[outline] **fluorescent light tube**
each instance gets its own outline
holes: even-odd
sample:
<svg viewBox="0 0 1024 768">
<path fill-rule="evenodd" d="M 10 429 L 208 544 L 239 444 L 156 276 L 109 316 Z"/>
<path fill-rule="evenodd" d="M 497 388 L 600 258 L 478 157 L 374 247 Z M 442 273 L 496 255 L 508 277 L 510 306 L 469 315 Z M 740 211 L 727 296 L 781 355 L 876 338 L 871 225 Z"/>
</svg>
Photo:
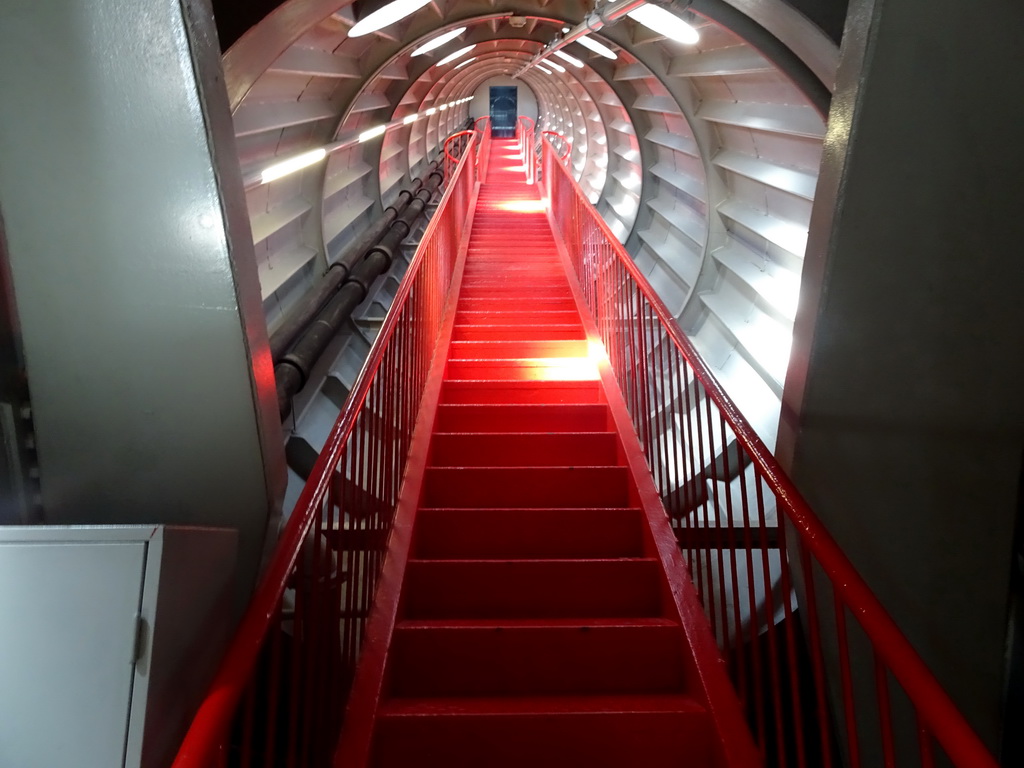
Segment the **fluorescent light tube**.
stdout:
<svg viewBox="0 0 1024 768">
<path fill-rule="evenodd" d="M 699 42 L 699 34 L 696 29 L 679 17 L 665 9 L 648 3 L 631 11 L 626 15 L 653 31 L 678 42 L 692 44 Z"/>
<path fill-rule="evenodd" d="M 365 142 L 383 134 L 387 130 L 387 125 L 378 125 L 359 134 L 359 143 Z"/>
<path fill-rule="evenodd" d="M 471 44 L 453 53 L 441 60 L 434 66 L 443 66 L 461 57 L 470 51 L 475 47 L 475 44 Z"/>
<path fill-rule="evenodd" d="M 466 31 L 467 27 L 462 27 L 440 35 L 417 48 L 411 53 L 411 57 L 416 57 L 432 51 L 457 37 Z"/>
<path fill-rule="evenodd" d="M 583 62 L 568 54 L 563 51 L 559 50 L 554 52 L 554 56 L 555 55 L 561 58 L 573 66 L 579 68 L 583 68 L 584 65 Z"/>
<path fill-rule="evenodd" d="M 617 54 L 608 47 L 586 35 L 576 39 L 575 42 L 592 51 L 606 58 L 613 59 L 617 59 Z"/>
<path fill-rule="evenodd" d="M 428 4 L 432 0 L 396 0 L 370 14 L 355 24 L 349 31 L 348 37 L 358 37 L 374 32 L 391 25 L 411 14 Z"/>
<path fill-rule="evenodd" d="M 312 165 L 324 159 L 326 155 L 326 149 L 322 147 L 288 159 L 268 167 L 261 172 L 261 183 L 265 184 Z"/>
</svg>

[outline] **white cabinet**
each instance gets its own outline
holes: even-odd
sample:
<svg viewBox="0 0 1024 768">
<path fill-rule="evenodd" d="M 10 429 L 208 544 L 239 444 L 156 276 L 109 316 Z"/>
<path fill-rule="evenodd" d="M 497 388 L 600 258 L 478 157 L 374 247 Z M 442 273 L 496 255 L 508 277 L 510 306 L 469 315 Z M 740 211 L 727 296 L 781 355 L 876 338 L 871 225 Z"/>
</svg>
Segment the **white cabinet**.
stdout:
<svg viewBox="0 0 1024 768">
<path fill-rule="evenodd" d="M 233 625 L 233 593 L 237 535 L 231 530 L 156 526 L 100 527 L 0 527 L 0 766 L 8 768 L 166 768 L 186 725 L 216 666 Z"/>
</svg>

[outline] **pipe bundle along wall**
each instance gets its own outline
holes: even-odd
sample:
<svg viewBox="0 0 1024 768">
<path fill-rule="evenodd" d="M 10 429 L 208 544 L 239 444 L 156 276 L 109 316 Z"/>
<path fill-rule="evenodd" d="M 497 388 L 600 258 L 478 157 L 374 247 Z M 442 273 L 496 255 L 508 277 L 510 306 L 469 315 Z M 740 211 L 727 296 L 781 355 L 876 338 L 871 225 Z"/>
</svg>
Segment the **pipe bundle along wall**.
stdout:
<svg viewBox="0 0 1024 768">
<path fill-rule="evenodd" d="M 308 381 L 311 370 L 341 327 L 366 297 L 373 282 L 391 267 L 394 254 L 409 234 L 444 180 L 439 159 L 430 168 L 424 180 L 420 180 L 412 190 L 403 190 L 395 204 L 385 209 L 384 214 L 346 252 L 338 262 L 331 266 L 300 307 L 289 316 L 271 338 L 270 343 L 275 366 L 279 412 L 283 419 L 290 412 L 292 399 Z"/>
</svg>

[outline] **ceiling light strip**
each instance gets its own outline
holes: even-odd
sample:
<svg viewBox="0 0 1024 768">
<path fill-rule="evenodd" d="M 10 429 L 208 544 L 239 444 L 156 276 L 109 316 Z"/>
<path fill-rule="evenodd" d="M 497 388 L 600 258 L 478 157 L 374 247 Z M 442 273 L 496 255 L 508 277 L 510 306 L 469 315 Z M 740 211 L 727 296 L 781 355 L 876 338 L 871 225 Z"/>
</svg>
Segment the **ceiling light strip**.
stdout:
<svg viewBox="0 0 1024 768">
<path fill-rule="evenodd" d="M 546 66 L 551 63 L 548 57 L 568 45 L 589 34 L 598 32 L 606 26 L 616 22 L 632 12 L 648 5 L 644 0 L 619 0 L 615 2 L 608 2 L 605 6 L 590 13 L 582 22 L 559 38 L 553 41 L 511 76 L 517 78 L 538 63 L 543 62 Z M 680 10 L 685 9 L 690 3 L 680 4 Z"/>
<path fill-rule="evenodd" d="M 331 153 L 369 141 L 399 127 L 404 127 L 424 118 L 469 102 L 474 97 L 467 97 L 441 104 L 437 107 L 431 107 L 420 113 L 415 113 L 393 121 L 367 129 L 354 136 L 316 148 L 273 164 L 253 175 L 247 176 L 244 182 L 244 189 L 248 191 L 314 165 L 327 157 Z"/>
<path fill-rule="evenodd" d="M 467 27 L 464 26 L 443 34 L 433 39 L 413 50 L 410 56 L 415 57 L 422 55 L 442 46 L 460 35 L 466 31 Z"/>
<path fill-rule="evenodd" d="M 394 1 L 373 12 L 357 22 L 348 32 L 348 37 L 358 37 L 378 31 L 397 22 L 414 13 L 432 1 L 430 0 L 392 0 Z"/>
</svg>

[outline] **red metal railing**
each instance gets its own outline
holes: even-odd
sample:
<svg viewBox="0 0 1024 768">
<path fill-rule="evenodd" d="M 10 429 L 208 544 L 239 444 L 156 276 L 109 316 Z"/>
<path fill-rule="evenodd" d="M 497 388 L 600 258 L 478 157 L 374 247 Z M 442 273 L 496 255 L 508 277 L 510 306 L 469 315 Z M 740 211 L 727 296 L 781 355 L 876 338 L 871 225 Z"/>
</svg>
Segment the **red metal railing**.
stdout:
<svg viewBox="0 0 1024 768">
<path fill-rule="evenodd" d="M 492 137 L 490 127 L 490 120 L 489 116 L 483 116 L 475 121 L 474 128 L 478 133 L 477 168 L 478 180 L 482 183 L 486 182 L 489 168 L 490 150 Z"/>
<path fill-rule="evenodd" d="M 562 134 L 556 131 L 546 130 L 542 132 L 542 137 L 551 141 L 553 146 L 556 142 L 560 147 L 560 158 L 563 164 L 567 162 L 571 154 L 572 146 L 572 142 Z"/>
<path fill-rule="evenodd" d="M 471 130 L 458 131 L 448 137 L 443 146 L 445 180 L 450 179 L 460 159 L 465 151 L 471 136 L 476 136 L 476 153 L 477 177 L 480 182 L 485 182 L 489 165 L 491 134 L 487 127 L 490 120 L 489 116 L 483 116 L 476 120 Z"/>
<path fill-rule="evenodd" d="M 327 766 L 335 747 L 368 613 L 383 560 L 420 402 L 440 326 L 475 183 L 475 138 L 471 136 L 438 210 L 428 226 L 377 339 L 299 499 L 235 637 L 175 759 L 174 768 Z"/>
<path fill-rule="evenodd" d="M 519 115 L 517 123 L 517 132 L 516 136 L 519 146 L 519 152 L 523 159 L 528 183 L 534 183 L 537 177 L 536 170 L 537 163 L 535 129 L 534 121 L 530 117 Z"/>
<path fill-rule="evenodd" d="M 674 319 L 560 161 L 550 142 L 543 142 L 544 181 L 555 225 L 564 239 L 664 503 L 685 554 L 693 580 L 767 765 L 815 768 L 835 766 L 935 766 L 939 749 L 961 768 L 995 768 L 996 763 L 917 654 L 707 368 Z"/>
<path fill-rule="evenodd" d="M 443 146 L 445 182 L 446 186 L 453 177 L 461 159 L 469 146 L 470 140 L 479 134 L 474 130 L 462 130 L 451 134 L 445 141 Z"/>
</svg>

